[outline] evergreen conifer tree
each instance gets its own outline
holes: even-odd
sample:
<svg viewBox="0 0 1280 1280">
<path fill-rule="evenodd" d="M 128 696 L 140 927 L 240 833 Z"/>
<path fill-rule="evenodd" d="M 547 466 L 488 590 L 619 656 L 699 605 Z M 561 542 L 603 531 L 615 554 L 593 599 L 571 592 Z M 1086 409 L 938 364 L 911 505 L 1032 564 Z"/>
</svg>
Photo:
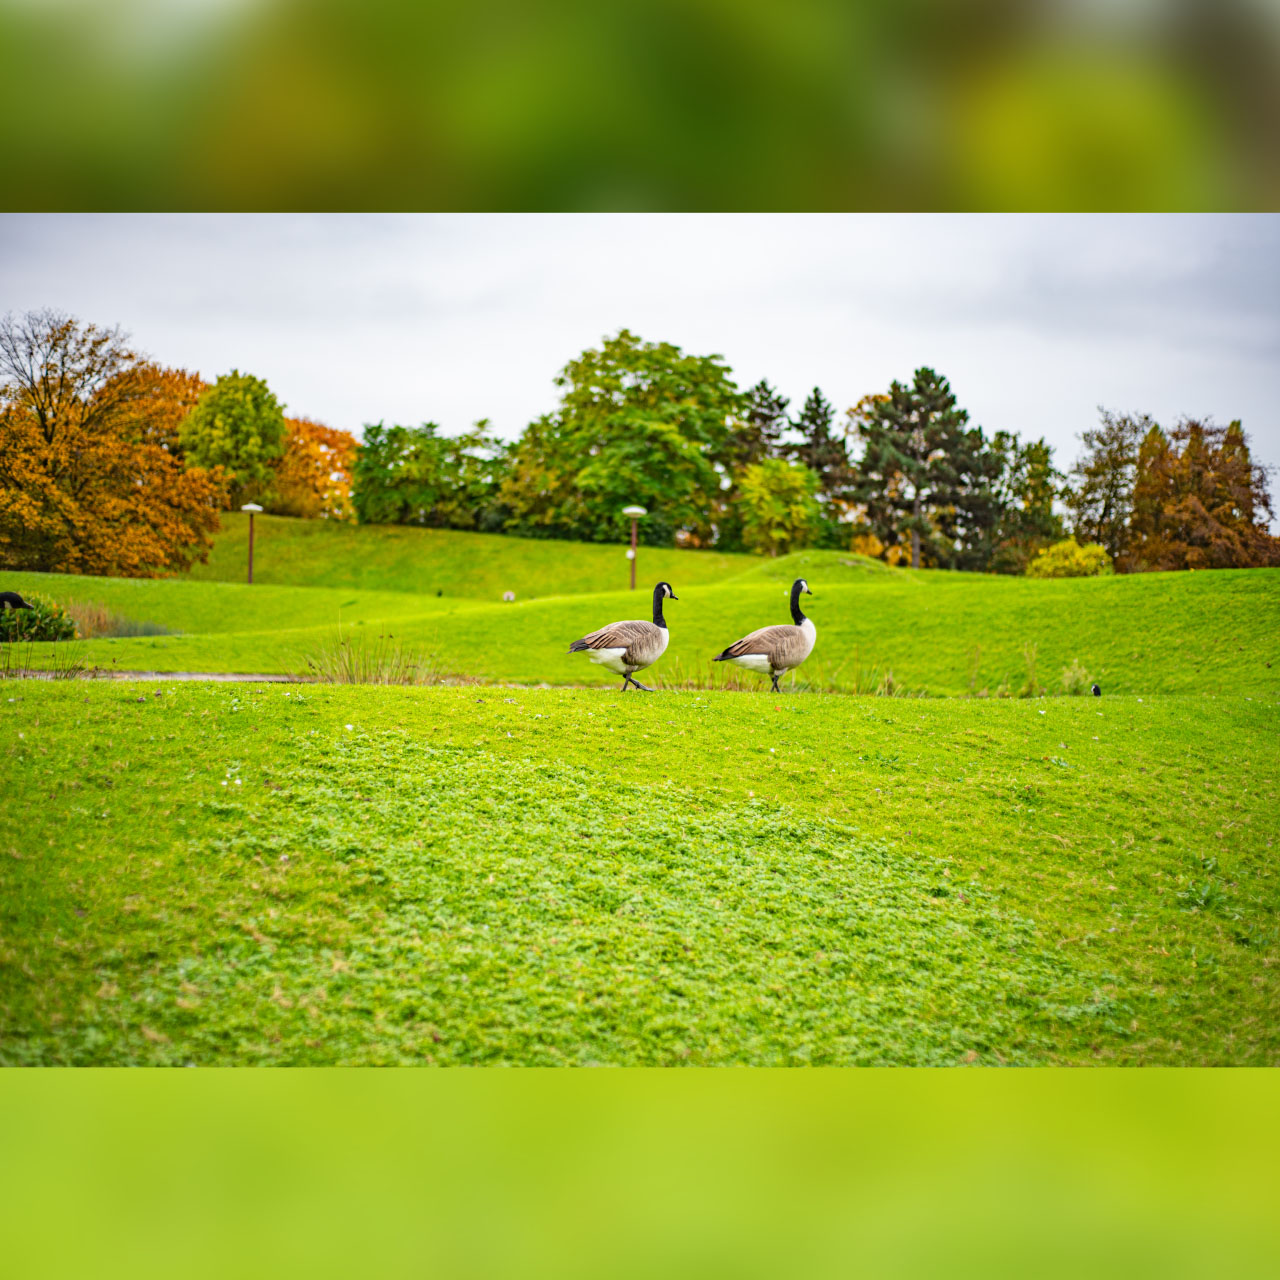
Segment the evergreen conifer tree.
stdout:
<svg viewBox="0 0 1280 1280">
<path fill-rule="evenodd" d="M 910 544 L 912 568 L 920 567 L 925 546 L 934 562 L 954 564 L 952 541 L 971 537 L 975 526 L 988 518 L 990 451 L 980 431 L 968 428 L 968 412 L 959 407 L 947 380 L 929 367 L 917 369 L 910 387 L 895 380 L 887 396 L 867 398 L 854 424 L 865 449 L 849 494 L 865 508 L 867 524 L 885 546 Z"/>
<path fill-rule="evenodd" d="M 725 465 L 730 472 L 737 472 L 770 458 L 780 456 L 782 449 L 781 440 L 789 425 L 787 414 L 789 399 L 781 395 L 765 380 L 761 380 L 746 393 L 746 407 L 729 440 Z"/>
</svg>

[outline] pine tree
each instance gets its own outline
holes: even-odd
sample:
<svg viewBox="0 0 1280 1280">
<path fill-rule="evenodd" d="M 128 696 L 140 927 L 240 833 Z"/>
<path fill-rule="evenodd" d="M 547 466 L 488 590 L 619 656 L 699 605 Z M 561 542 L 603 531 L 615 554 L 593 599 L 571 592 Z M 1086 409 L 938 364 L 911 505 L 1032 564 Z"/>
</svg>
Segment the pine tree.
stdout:
<svg viewBox="0 0 1280 1280">
<path fill-rule="evenodd" d="M 727 470 L 732 473 L 760 463 L 769 458 L 780 456 L 782 449 L 782 437 L 789 425 L 787 414 L 789 399 L 780 395 L 766 380 L 762 380 L 746 393 L 746 408 L 740 419 L 735 422 L 724 461 Z"/>
<path fill-rule="evenodd" d="M 800 442 L 789 447 L 788 453 L 819 476 L 819 497 L 827 504 L 843 494 L 850 481 L 849 460 L 845 441 L 831 431 L 835 410 L 816 386 L 807 399 L 800 415 L 792 425 L 802 438 Z"/>
<path fill-rule="evenodd" d="M 948 564 L 954 563 L 954 548 L 947 543 L 972 536 L 974 523 L 989 517 L 985 492 L 989 487 L 990 453 L 981 432 L 968 429 L 968 412 L 958 407 L 948 381 L 930 368 L 919 368 L 910 386 L 894 381 L 887 396 L 865 398 L 853 425 L 865 448 L 849 495 L 865 508 L 868 525 L 883 544 L 892 546 L 910 542 L 912 568 L 921 567 L 922 546 L 928 544 L 932 560 Z"/>
</svg>

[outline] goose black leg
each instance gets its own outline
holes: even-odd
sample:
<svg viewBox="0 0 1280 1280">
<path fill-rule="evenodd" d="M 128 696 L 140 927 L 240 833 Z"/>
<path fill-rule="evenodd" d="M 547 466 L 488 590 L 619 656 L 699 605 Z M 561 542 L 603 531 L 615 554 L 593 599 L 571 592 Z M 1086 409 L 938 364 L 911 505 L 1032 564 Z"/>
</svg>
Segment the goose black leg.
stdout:
<svg viewBox="0 0 1280 1280">
<path fill-rule="evenodd" d="M 627 691 L 629 677 L 624 674 L 623 683 L 621 687 L 621 691 L 623 692 Z"/>
<path fill-rule="evenodd" d="M 781 693 L 778 683 L 778 674 L 772 674 L 772 691 Z"/>
<path fill-rule="evenodd" d="M 638 689 L 649 692 L 655 691 L 650 687 L 644 685 L 634 679 L 634 677 L 629 677 L 633 685 Z"/>
</svg>

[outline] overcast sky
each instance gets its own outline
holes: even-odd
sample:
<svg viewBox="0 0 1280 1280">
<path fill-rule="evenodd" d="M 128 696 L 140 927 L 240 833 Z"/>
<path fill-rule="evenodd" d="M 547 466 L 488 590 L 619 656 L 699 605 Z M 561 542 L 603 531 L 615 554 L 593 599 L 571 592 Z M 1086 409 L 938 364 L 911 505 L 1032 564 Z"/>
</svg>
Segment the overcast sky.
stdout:
<svg viewBox="0 0 1280 1280">
<path fill-rule="evenodd" d="M 1149 412 L 1166 424 L 1185 414 L 1243 419 L 1261 462 L 1280 464 L 1280 217 L 1230 215 L 4 215 L 0 217 L 0 311 L 52 307 L 130 332 L 137 346 L 164 364 L 196 370 L 209 380 L 233 367 L 263 376 L 290 412 L 356 431 L 365 423 L 435 421 L 451 433 L 484 416 L 507 438 L 557 402 L 552 378 L 570 357 L 621 327 L 698 352 L 724 355 L 744 388 L 765 376 L 798 404 L 818 384 L 840 411 L 927 363 L 948 377 L 961 403 L 982 426 L 1049 438 L 1064 468 L 1077 455 L 1079 431 L 1095 423 L 1097 407 Z"/>
</svg>

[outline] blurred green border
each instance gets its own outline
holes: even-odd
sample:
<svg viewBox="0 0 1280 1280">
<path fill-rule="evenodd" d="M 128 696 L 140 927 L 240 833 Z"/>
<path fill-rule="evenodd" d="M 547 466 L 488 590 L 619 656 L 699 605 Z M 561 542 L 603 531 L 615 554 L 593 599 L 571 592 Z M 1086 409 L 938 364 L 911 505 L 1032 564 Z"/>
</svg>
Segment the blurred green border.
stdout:
<svg viewBox="0 0 1280 1280">
<path fill-rule="evenodd" d="M 225 0 L 0 0 L 0 147 L 4 156 L 5 209 L 327 210 L 1270 209 L 1280 202 L 1280 10 L 1249 0 L 1044 5 L 1026 0 L 734 0 L 653 0 L 639 7 L 576 0 L 475 0 L 464 7 L 439 0 Z"/>
<path fill-rule="evenodd" d="M 0 1075 L 0 1232 L 8 1276 L 309 1275 L 587 1276 L 994 1275 L 1260 1276 L 1276 1274 L 1280 1259 L 1276 1163 L 1280 1103 L 1275 1072 L 659 1072 L 132 1072 L 48 1070 Z"/>
</svg>

